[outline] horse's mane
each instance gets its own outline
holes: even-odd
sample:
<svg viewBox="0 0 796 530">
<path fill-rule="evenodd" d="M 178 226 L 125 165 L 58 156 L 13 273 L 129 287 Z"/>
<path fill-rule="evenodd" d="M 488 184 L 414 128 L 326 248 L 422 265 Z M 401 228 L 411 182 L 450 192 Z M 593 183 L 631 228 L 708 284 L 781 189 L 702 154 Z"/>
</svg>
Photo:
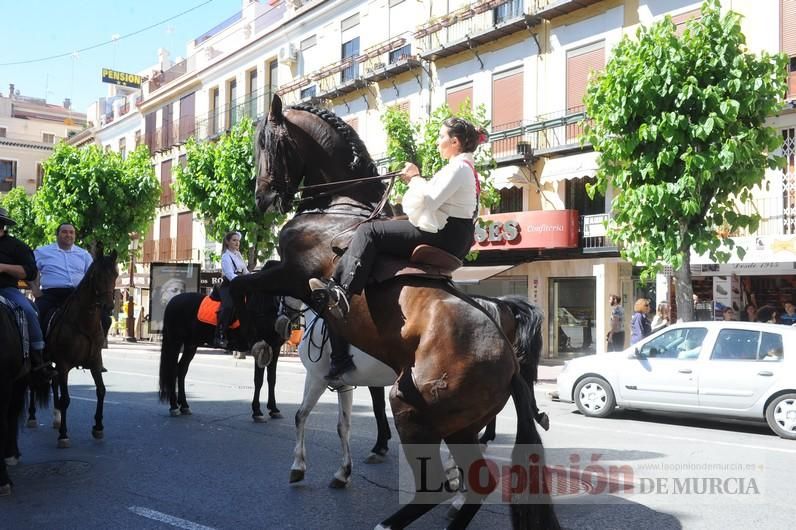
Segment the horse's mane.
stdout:
<svg viewBox="0 0 796 530">
<path fill-rule="evenodd" d="M 322 119 L 337 131 L 345 140 L 351 148 L 352 155 L 352 159 L 349 166 L 355 176 L 360 176 L 365 177 L 378 175 L 378 170 L 367 149 L 364 143 L 354 129 L 347 123 L 334 113 L 326 109 L 320 108 L 307 104 L 300 104 L 287 107 L 291 109 L 301 110 L 312 113 Z"/>
</svg>

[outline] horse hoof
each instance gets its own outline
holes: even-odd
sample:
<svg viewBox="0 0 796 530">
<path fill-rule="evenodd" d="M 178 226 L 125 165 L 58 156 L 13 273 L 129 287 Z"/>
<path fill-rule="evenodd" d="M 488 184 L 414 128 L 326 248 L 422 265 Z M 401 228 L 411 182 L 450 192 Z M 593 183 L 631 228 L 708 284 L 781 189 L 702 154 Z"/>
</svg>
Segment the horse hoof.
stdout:
<svg viewBox="0 0 796 530">
<path fill-rule="evenodd" d="M 349 483 L 350 482 L 343 481 L 335 477 L 332 480 L 329 484 L 330 489 L 343 489 L 347 487 Z"/>
<path fill-rule="evenodd" d="M 261 413 L 259 414 L 253 414 L 252 417 L 254 422 L 257 423 L 267 423 L 267 418 Z"/>
<path fill-rule="evenodd" d="M 169 412 L 170 416 L 173 417 L 177 417 L 181 415 L 181 414 L 180 410 L 175 408 L 176 409 L 170 409 Z"/>
<path fill-rule="evenodd" d="M 369 456 L 364 460 L 364 463 L 369 464 L 380 464 L 386 462 L 386 456 L 373 452 L 371 452 Z"/>
<path fill-rule="evenodd" d="M 99 440 L 104 438 L 104 431 L 99 429 L 94 429 L 93 427 L 92 432 L 92 434 L 93 438 Z"/>
<path fill-rule="evenodd" d="M 71 446 L 70 440 L 67 438 L 63 438 L 58 440 L 57 447 L 62 449 L 63 448 L 70 448 Z"/>
<path fill-rule="evenodd" d="M 38 426 L 38 421 L 35 419 L 29 419 L 28 421 L 27 419 L 26 426 L 28 428 L 37 428 Z"/>
<path fill-rule="evenodd" d="M 542 428 L 546 431 L 549 431 L 550 427 L 550 421 L 548 415 L 545 413 L 541 413 L 539 417 L 539 421 L 538 422 Z"/>
<path fill-rule="evenodd" d="M 9 496 L 11 493 L 11 486 L 10 484 L 7 484 L 0 486 L 0 497 L 5 496 Z"/>
<path fill-rule="evenodd" d="M 275 419 L 282 419 L 285 417 L 278 411 L 270 411 L 269 414 L 270 418 Z"/>
<path fill-rule="evenodd" d="M 15 457 L 8 457 L 4 459 L 7 466 L 14 466 L 18 465 L 19 461 L 19 458 Z"/>
<path fill-rule="evenodd" d="M 305 475 L 305 471 L 303 470 L 292 469 L 290 472 L 290 477 L 289 482 L 292 483 L 303 481 Z"/>
<path fill-rule="evenodd" d="M 190 408 L 186 406 L 187 407 L 181 407 L 179 410 L 180 414 L 185 415 L 192 415 L 191 409 Z"/>
</svg>

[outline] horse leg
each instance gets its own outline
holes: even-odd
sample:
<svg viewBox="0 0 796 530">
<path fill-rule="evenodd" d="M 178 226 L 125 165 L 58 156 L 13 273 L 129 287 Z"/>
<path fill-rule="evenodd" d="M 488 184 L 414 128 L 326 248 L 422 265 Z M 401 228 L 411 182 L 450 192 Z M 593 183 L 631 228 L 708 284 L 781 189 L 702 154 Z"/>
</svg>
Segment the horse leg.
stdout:
<svg viewBox="0 0 796 530">
<path fill-rule="evenodd" d="M 29 390 L 29 395 L 28 418 L 26 423 L 26 427 L 31 428 L 38 428 L 38 422 L 36 418 L 36 413 L 35 396 L 34 389 L 31 387 Z"/>
<path fill-rule="evenodd" d="M 280 419 L 284 417 L 276 406 L 275 396 L 276 374 L 277 364 L 282 343 L 281 339 L 277 345 L 271 344 L 271 346 L 273 353 L 273 357 L 267 368 L 268 397 L 267 408 L 272 419 Z"/>
<path fill-rule="evenodd" d="M 391 391 L 390 398 L 394 418 L 406 459 L 411 468 L 414 479 L 415 493 L 412 500 L 379 524 L 376 529 L 400 529 L 404 528 L 438 505 L 452 490 L 447 482 L 439 450 L 441 439 L 422 419 L 422 415 L 413 407 L 397 396 L 397 383 Z"/>
<path fill-rule="evenodd" d="M 478 492 L 466 482 L 469 477 L 469 471 L 474 463 L 482 460 L 483 456 L 479 445 L 480 441 L 477 436 L 477 432 L 464 432 L 447 437 L 445 441 L 459 469 L 468 470 L 460 474 L 460 496 L 464 491 L 463 502 L 455 502 L 447 514 L 452 520 L 447 528 L 466 528 L 481 507 L 484 499 L 491 491 L 485 492 L 479 488 Z M 489 484 L 492 480 L 498 481 L 499 477 L 495 477 L 490 474 Z M 488 474 L 489 468 L 484 466 Z M 481 479 L 477 477 L 478 481 L 482 484 Z"/>
<path fill-rule="evenodd" d="M 177 402 L 179 406 L 179 414 L 186 415 L 191 415 L 192 413 L 186 397 L 185 386 L 185 380 L 189 366 L 196 352 L 197 348 L 197 344 L 186 344 L 184 347 L 182 356 L 180 358 L 178 365 L 178 395 Z M 172 409 L 171 414 L 176 416 L 174 408 Z"/>
<path fill-rule="evenodd" d="M 97 404 L 94 418 L 95 420 L 95 424 L 92 428 L 92 436 L 96 439 L 102 439 L 104 435 L 103 417 L 104 401 L 106 390 L 102 375 L 102 366 L 101 362 L 98 366 L 91 368 L 91 374 L 96 387 Z"/>
<path fill-rule="evenodd" d="M 256 362 L 254 364 L 254 393 L 251 406 L 252 408 L 252 417 L 254 422 L 261 423 L 266 422 L 266 419 L 261 409 L 260 399 L 260 395 L 264 379 L 265 369 L 258 366 Z"/>
<path fill-rule="evenodd" d="M 372 464 L 383 463 L 389 448 L 388 441 L 391 437 L 391 433 L 386 413 L 385 393 L 383 387 L 369 387 L 369 391 L 371 396 L 374 414 L 376 419 L 378 432 L 377 436 L 377 440 L 371 451 L 370 455 L 365 459 L 365 463 Z"/>
<path fill-rule="evenodd" d="M 338 422 L 337 429 L 342 448 L 342 463 L 335 475 L 329 486 L 335 489 L 345 488 L 351 482 L 352 462 L 350 447 L 350 435 L 351 419 L 353 400 L 353 389 L 338 390 Z"/>
<path fill-rule="evenodd" d="M 51 382 L 51 386 L 53 397 L 53 416 L 52 427 L 59 430 L 61 422 L 61 415 L 59 407 L 59 385 L 58 378 L 53 378 Z"/>
<path fill-rule="evenodd" d="M 305 448 L 305 428 L 306 420 L 319 399 L 326 389 L 326 383 L 321 377 L 314 377 L 308 373 L 305 379 L 304 392 L 302 402 L 295 415 L 296 435 L 296 444 L 294 448 L 294 460 L 290 472 L 290 483 L 303 481 L 306 469 Z"/>
<path fill-rule="evenodd" d="M 482 435 L 479 440 L 479 443 L 484 446 L 485 446 L 490 442 L 495 440 L 496 436 L 496 418 L 493 418 L 486 427 Z"/>
<path fill-rule="evenodd" d="M 57 448 L 69 448 L 71 444 L 67 432 L 67 412 L 70 402 L 70 398 L 68 390 L 68 374 L 71 367 L 58 366 L 58 376 L 60 395 L 59 403 L 58 407 L 61 412 L 58 441 Z"/>
<path fill-rule="evenodd" d="M 7 464 L 13 466 L 18 464 L 21 456 L 18 445 L 18 439 L 19 431 L 17 427 L 17 422 L 19 415 L 23 413 L 24 409 L 25 394 L 28 387 L 26 382 L 24 380 L 15 382 L 12 388 L 11 413 L 8 419 L 8 442 L 5 448 L 4 456 Z"/>
<path fill-rule="evenodd" d="M 3 373 L 4 379 L 3 383 L 0 387 L 0 447 L 4 447 L 7 439 L 10 433 L 8 432 L 10 425 L 12 416 L 10 407 L 11 405 L 12 385 L 11 376 Z M 0 458 L 0 496 L 5 496 L 10 495 L 12 483 L 8 474 L 5 458 Z"/>
</svg>

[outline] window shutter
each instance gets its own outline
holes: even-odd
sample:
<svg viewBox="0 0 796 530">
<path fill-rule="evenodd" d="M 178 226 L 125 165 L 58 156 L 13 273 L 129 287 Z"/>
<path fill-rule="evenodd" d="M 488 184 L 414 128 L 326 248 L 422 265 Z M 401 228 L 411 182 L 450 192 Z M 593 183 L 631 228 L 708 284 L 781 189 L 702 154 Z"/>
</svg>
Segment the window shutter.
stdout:
<svg viewBox="0 0 796 530">
<path fill-rule="evenodd" d="M 194 134 L 195 126 L 195 93 L 192 93 L 180 99 L 179 135 L 179 142 L 184 143 L 188 138 Z"/>
<path fill-rule="evenodd" d="M 781 0 L 781 49 L 786 55 L 791 56 L 796 55 L 796 0 Z"/>
<path fill-rule="evenodd" d="M 160 217 L 160 227 L 158 249 L 158 261 L 171 261 L 171 242 L 172 240 L 170 236 L 171 230 L 171 215 L 167 215 Z"/>
<path fill-rule="evenodd" d="M 695 9 L 676 15 L 672 16 L 672 22 L 675 24 L 676 28 L 675 32 L 678 36 L 682 35 L 685 30 L 686 24 L 689 20 L 701 18 L 701 9 Z"/>
<path fill-rule="evenodd" d="M 523 71 L 519 70 L 495 77 L 493 81 L 492 104 L 492 120 L 493 130 L 498 131 L 518 126 L 522 120 L 524 115 L 523 110 Z"/>
<path fill-rule="evenodd" d="M 472 110 L 472 100 L 473 92 L 472 85 L 470 84 L 463 87 L 459 87 L 448 89 L 446 96 L 446 102 L 454 115 L 458 114 L 459 109 L 465 101 L 469 99 L 469 105 Z"/>
<path fill-rule="evenodd" d="M 162 161 L 161 166 L 160 178 L 161 188 L 161 198 L 160 202 L 161 206 L 170 205 L 173 201 L 172 195 L 171 178 L 172 174 L 171 170 L 172 166 L 172 159 Z"/>
<path fill-rule="evenodd" d="M 590 73 L 594 70 L 601 70 L 605 64 L 605 52 L 604 45 L 602 42 L 597 45 L 590 46 L 571 51 L 567 53 L 566 108 L 567 112 L 576 112 L 581 110 Z"/>
<path fill-rule="evenodd" d="M 192 230 L 193 216 L 192 212 L 186 212 L 178 214 L 177 225 L 177 239 L 176 244 L 177 260 L 190 260 L 192 251 Z"/>
</svg>

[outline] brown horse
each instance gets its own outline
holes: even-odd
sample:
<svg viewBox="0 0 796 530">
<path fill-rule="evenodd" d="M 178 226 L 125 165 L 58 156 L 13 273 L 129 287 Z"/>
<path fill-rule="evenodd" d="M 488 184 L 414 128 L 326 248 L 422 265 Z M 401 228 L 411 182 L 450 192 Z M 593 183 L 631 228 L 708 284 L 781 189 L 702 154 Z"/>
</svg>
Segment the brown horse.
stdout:
<svg viewBox="0 0 796 530">
<path fill-rule="evenodd" d="M 361 295 L 353 297 L 346 322 L 323 313 L 332 328 L 352 344 L 380 360 L 399 375 L 389 395 L 396 425 L 408 461 L 416 463 L 422 459 L 425 484 L 447 484 L 438 450 L 444 439 L 458 464 L 481 459 L 477 433 L 500 412 L 511 394 L 518 412 L 518 435 L 512 458 L 516 466 L 528 466 L 528 445 L 541 443 L 532 418 L 529 387 L 521 377 L 515 353 L 497 321 L 476 302 L 456 290 L 449 282 L 421 277 L 403 276 L 368 286 Z M 260 209 L 284 211 L 291 209 L 302 181 L 305 186 L 295 215 L 279 233 L 280 267 L 235 279 L 231 290 L 238 306 L 251 288 L 310 301 L 309 278 L 331 276 L 337 250 L 345 247 L 357 225 L 375 217 L 387 189 L 365 147 L 351 127 L 329 111 L 308 106 L 294 106 L 283 111 L 281 100 L 275 95 L 267 121 L 258 126 L 256 146 L 259 168 L 255 198 Z M 512 497 L 512 520 L 515 527 L 559 528 L 548 494 L 542 493 L 531 502 Z M 412 501 L 380 524 L 385 528 L 404 528 L 444 499 L 425 496 L 418 490 Z M 469 487 L 466 502 L 450 525 L 464 528 L 476 514 L 486 494 Z M 413 467 L 416 489 L 420 483 L 418 468 Z"/>
<path fill-rule="evenodd" d="M 68 374 L 73 367 L 89 368 L 96 386 L 97 403 L 92 434 L 96 440 L 104 437 L 103 416 L 104 399 L 106 391 L 102 376 L 102 364 L 101 351 L 105 337 L 102 321 L 103 312 L 113 305 L 113 294 L 116 280 L 118 275 L 116 250 L 104 257 L 102 247 L 98 245 L 93 263 L 74 292 L 67 300 L 57 315 L 46 336 L 45 356 L 55 362 L 58 375 L 58 388 L 60 392 L 60 399 L 56 394 L 55 401 L 61 416 L 58 444 L 59 449 L 71 446 L 67 433 L 67 412 L 70 402 L 68 387 Z"/>
<path fill-rule="evenodd" d="M 24 407 L 27 384 L 31 385 L 31 397 L 35 397 L 40 406 L 46 406 L 49 399 L 49 383 L 40 371 L 32 375 L 30 373 L 30 362 L 23 359 L 23 347 L 17 323 L 17 315 L 5 305 L 0 304 L 0 453 L 0 496 L 10 495 L 12 484 L 7 471 L 7 464 L 16 464 L 20 455 L 18 444 L 18 430 Z"/>
</svg>

